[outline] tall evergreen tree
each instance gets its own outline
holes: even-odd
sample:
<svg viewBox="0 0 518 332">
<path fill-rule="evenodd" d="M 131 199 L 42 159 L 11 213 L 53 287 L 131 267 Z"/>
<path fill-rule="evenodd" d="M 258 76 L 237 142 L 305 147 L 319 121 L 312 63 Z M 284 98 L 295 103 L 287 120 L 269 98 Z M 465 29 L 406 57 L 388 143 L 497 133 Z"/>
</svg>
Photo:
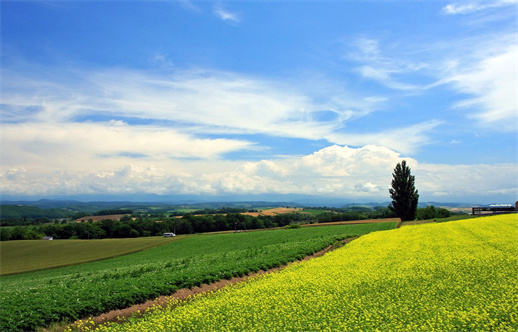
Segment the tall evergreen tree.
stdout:
<svg viewBox="0 0 518 332">
<path fill-rule="evenodd" d="M 419 195 L 418 194 L 418 190 L 415 189 L 415 176 L 411 175 L 411 169 L 406 165 L 406 161 L 404 159 L 402 162 L 397 164 L 393 173 L 392 187 L 389 192 L 393 202 L 388 207 L 403 221 L 415 220 Z"/>
</svg>

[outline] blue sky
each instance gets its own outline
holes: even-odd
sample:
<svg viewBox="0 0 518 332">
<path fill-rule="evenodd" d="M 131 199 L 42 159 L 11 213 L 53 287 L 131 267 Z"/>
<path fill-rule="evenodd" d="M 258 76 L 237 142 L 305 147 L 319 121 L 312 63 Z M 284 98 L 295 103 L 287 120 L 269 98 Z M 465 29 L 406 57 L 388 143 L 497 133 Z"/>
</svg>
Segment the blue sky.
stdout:
<svg viewBox="0 0 518 332">
<path fill-rule="evenodd" d="M 1 1 L 2 143 L 0 176 L 3 196 L 108 195 L 115 199 L 124 195 L 219 195 L 296 194 L 349 199 L 387 201 L 393 167 L 405 158 L 414 172 L 422 200 L 448 202 L 515 202 L 518 184 L 517 159 L 517 1 L 510 1 L 187 1 L 8 1 Z"/>
</svg>

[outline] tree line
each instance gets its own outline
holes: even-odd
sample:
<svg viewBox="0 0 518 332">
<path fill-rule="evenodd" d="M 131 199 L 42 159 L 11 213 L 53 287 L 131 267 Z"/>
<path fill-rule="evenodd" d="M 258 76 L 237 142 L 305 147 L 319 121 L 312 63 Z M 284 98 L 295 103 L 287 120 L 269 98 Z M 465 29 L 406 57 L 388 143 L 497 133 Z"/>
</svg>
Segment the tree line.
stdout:
<svg viewBox="0 0 518 332">
<path fill-rule="evenodd" d="M 154 221 L 147 217 L 129 218 L 124 218 L 120 221 L 105 219 L 95 222 L 88 222 L 61 224 L 50 224 L 26 226 L 0 227 L 0 240 L 40 239 L 44 236 L 51 236 L 55 239 L 92 239 L 115 238 L 125 238 L 155 236 L 159 236 L 167 232 L 173 232 L 177 234 L 190 234 L 208 232 L 234 230 L 243 230 L 280 227 L 304 219 L 296 215 L 288 216 L 284 215 L 255 217 L 236 213 L 196 216 L 189 213 L 180 218 L 164 218 L 161 222 Z"/>
<path fill-rule="evenodd" d="M 176 218 L 172 215 L 166 216 L 158 222 L 148 216 L 135 214 L 125 216 L 119 221 L 108 219 L 104 219 L 96 222 L 88 221 L 77 223 L 55 223 L 35 224 L 28 226 L 20 225 L 12 227 L 0 227 L 0 241 L 31 239 L 40 239 L 44 236 L 51 236 L 55 239 L 86 239 L 125 238 L 159 236 L 167 232 L 173 232 L 177 234 L 189 234 L 231 230 L 235 231 L 281 227 L 292 224 L 311 223 L 324 223 L 357 220 L 388 218 L 397 216 L 391 209 L 380 207 L 373 209 L 362 207 L 356 207 L 347 209 L 335 209 L 342 212 L 324 212 L 315 216 L 308 213 L 289 213 L 270 216 L 261 215 L 257 217 L 237 213 L 196 215 L 192 213 L 185 213 L 182 218 Z M 425 208 L 418 208 L 416 212 L 417 219 L 432 219 L 450 217 L 451 213 L 446 209 L 429 206 Z"/>
<path fill-rule="evenodd" d="M 7 227 L 0 227 L 0 240 L 40 239 L 44 236 L 51 236 L 55 239 L 88 239 L 121 238 L 159 236 L 167 232 L 173 232 L 177 234 L 189 234 L 231 230 L 235 231 L 281 227 L 296 223 L 317 223 L 359 219 L 385 218 L 388 208 L 367 213 L 355 211 L 347 213 L 323 213 L 317 216 L 313 216 L 308 213 L 291 213 L 268 216 L 261 215 L 257 217 L 236 213 L 208 215 L 195 215 L 191 213 L 184 214 L 182 218 L 167 217 L 159 222 L 152 220 L 148 217 L 140 216 L 133 218 L 126 216 L 119 221 L 108 219 L 104 219 L 96 222 L 88 221 L 77 223 L 58 224 L 50 223 L 39 225 Z"/>
<path fill-rule="evenodd" d="M 132 214 L 133 212 L 133 210 L 125 209 L 106 209 L 108 210 L 103 210 L 96 212 L 95 212 L 91 215 L 96 216 L 110 215 L 125 214 Z"/>
<path fill-rule="evenodd" d="M 31 206 L 11 205 L 0 205 L 0 226 L 30 225 L 35 224 L 42 224 L 51 221 L 52 219 L 56 220 L 68 218 L 72 218 L 74 216 L 74 212 L 59 208 L 47 209 L 42 209 L 38 207 Z"/>
</svg>

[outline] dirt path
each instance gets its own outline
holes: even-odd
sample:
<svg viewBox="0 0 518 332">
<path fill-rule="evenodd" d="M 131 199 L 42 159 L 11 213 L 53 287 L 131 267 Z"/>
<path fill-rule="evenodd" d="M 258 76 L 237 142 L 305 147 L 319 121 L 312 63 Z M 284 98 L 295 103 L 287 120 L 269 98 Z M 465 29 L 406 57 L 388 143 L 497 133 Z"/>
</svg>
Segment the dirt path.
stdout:
<svg viewBox="0 0 518 332">
<path fill-rule="evenodd" d="M 280 267 L 270 269 L 266 271 L 262 270 L 244 277 L 234 277 L 229 280 L 221 280 L 210 284 L 206 284 L 188 289 L 186 288 L 177 290 L 175 293 L 168 296 L 162 296 L 152 300 L 123 309 L 111 311 L 92 318 L 93 322 L 97 325 L 109 322 L 122 322 L 135 314 L 144 313 L 146 309 L 158 306 L 164 307 L 174 299 L 179 300 L 185 300 L 192 296 L 220 289 L 231 284 L 237 283 L 261 275 L 281 270 L 296 262 L 292 262 Z M 317 257 L 321 256 L 330 251 L 342 247 L 335 244 L 328 247 L 312 255 L 309 255 L 302 259 L 302 261 L 308 260 Z M 345 244 L 359 237 L 354 237 L 343 240 L 341 244 Z M 71 325 L 76 325 L 76 323 Z"/>
</svg>

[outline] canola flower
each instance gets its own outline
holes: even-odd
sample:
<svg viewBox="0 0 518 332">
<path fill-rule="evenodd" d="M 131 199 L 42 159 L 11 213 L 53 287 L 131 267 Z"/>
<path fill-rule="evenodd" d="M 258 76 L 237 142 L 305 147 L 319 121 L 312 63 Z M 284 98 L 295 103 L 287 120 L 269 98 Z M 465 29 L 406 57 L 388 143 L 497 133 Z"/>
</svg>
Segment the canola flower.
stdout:
<svg viewBox="0 0 518 332">
<path fill-rule="evenodd" d="M 516 215 L 501 215 L 446 223 L 410 226 L 399 229 L 368 234 L 337 250 L 315 259 L 294 264 L 279 272 L 264 275 L 197 298 L 182 305 L 157 310 L 141 319 L 132 319 L 123 324 L 111 324 L 97 327 L 98 331 L 487 331 L 518 331 L 518 219 Z"/>
<path fill-rule="evenodd" d="M 58 322 L 74 320 L 97 315 L 110 310 L 123 308 L 166 294 L 170 294 L 179 289 L 198 285 L 275 267 L 300 259 L 343 239 L 379 230 L 394 229 L 396 222 L 385 222 L 359 225 L 338 225 L 323 227 L 300 228 L 295 230 L 280 229 L 261 232 L 250 232 L 226 234 L 208 234 L 201 236 L 194 236 L 149 250 L 105 260 L 56 269 L 30 272 L 17 275 L 3 276 L 0 280 L 0 332 L 34 331 Z"/>
</svg>

